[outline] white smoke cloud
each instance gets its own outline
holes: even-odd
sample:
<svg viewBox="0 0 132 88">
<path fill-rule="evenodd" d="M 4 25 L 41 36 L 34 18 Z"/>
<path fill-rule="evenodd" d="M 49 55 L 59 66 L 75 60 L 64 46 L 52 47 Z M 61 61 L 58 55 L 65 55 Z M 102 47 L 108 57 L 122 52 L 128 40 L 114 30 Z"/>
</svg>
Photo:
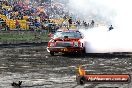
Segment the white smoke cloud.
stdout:
<svg viewBox="0 0 132 88">
<path fill-rule="evenodd" d="M 69 4 L 68 8 L 69 6 L 69 11 L 70 13 L 75 15 L 76 16 L 78 17 L 76 18 L 82 19 L 86 21 L 89 21 L 93 19 L 96 19 L 96 21 L 102 21 L 102 20 L 107 23 L 111 23 L 111 21 L 115 16 L 116 14 L 115 9 L 111 8 L 108 6 L 107 6 L 103 3 L 98 2 L 101 0 L 99 0 L 69 0 Z M 104 0 L 102 0 L 102 1 L 106 1 Z"/>
<path fill-rule="evenodd" d="M 98 53 L 117 52 L 132 52 L 132 40 L 131 42 L 132 34 L 132 28 L 131 24 L 132 16 L 132 12 L 131 8 L 132 8 L 131 2 L 132 2 L 131 0 L 69 0 L 69 12 L 70 12 L 79 18 L 85 20 L 85 21 L 89 21 L 94 18 L 95 22 L 103 22 L 107 25 L 106 26 L 102 26 L 93 28 L 93 29 L 82 30 L 81 29 L 82 33 L 84 33 L 86 41 L 86 49 L 87 53 Z M 114 29 L 110 31 L 108 31 L 108 25 L 112 25 L 110 24 L 114 25 Z"/>
</svg>

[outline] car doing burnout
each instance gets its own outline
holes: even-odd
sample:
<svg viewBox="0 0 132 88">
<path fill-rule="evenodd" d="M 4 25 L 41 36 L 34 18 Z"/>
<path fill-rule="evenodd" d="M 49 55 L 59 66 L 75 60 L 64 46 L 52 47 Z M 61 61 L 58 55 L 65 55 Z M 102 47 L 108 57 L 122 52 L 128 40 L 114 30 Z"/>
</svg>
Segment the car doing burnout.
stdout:
<svg viewBox="0 0 132 88">
<path fill-rule="evenodd" d="M 65 53 L 71 53 L 76 52 L 81 53 L 85 52 L 85 49 L 83 43 L 80 41 L 83 39 L 82 35 L 79 31 L 75 30 L 77 31 L 73 30 L 67 30 L 65 31 L 58 31 L 52 35 L 54 36 L 51 37 L 51 39 L 48 43 L 47 51 L 52 55 L 54 55 L 54 53 L 60 53 L 58 52 Z"/>
</svg>

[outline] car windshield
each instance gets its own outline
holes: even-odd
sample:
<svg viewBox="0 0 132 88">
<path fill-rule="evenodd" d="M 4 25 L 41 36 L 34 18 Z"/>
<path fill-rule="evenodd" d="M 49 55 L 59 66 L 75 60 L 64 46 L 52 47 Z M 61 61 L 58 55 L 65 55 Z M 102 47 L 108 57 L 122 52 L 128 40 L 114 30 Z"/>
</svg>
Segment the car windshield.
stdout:
<svg viewBox="0 0 132 88">
<path fill-rule="evenodd" d="M 53 38 L 64 38 L 66 36 L 69 38 L 81 38 L 81 34 L 78 32 L 58 32 L 54 34 Z"/>
</svg>

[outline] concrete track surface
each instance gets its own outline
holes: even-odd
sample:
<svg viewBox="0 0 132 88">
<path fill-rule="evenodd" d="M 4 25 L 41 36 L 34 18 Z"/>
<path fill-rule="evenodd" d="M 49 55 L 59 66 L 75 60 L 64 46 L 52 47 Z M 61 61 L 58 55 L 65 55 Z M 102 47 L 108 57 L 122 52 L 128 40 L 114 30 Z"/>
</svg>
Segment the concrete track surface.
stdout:
<svg viewBox="0 0 132 88">
<path fill-rule="evenodd" d="M 27 46 L 1 47 L 0 50 L 0 88 L 14 88 L 10 85 L 14 80 L 14 82 L 23 81 L 22 86 L 21 88 L 132 88 L 132 82 L 128 84 L 105 83 L 98 84 L 96 83 L 88 83 L 82 86 L 77 84 L 75 78 L 76 80 L 76 67 L 80 65 L 85 65 L 85 68 L 90 74 L 95 73 L 108 74 L 112 73 L 121 74 L 121 73 L 128 74 L 132 74 L 132 58 L 131 54 L 125 54 L 127 53 L 119 54 L 87 54 L 83 56 L 79 55 L 67 55 L 57 54 L 54 56 L 50 56 L 50 55 L 46 50 L 46 44 L 38 46 Z"/>
</svg>

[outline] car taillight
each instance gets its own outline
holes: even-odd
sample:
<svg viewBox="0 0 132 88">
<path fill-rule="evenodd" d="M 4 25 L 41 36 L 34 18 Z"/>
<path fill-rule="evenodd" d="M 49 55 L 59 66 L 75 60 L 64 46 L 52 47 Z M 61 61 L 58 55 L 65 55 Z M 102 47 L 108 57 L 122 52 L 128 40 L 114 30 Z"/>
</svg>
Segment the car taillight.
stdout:
<svg viewBox="0 0 132 88">
<path fill-rule="evenodd" d="M 55 43 L 53 42 L 49 42 L 48 45 L 48 47 L 54 47 L 55 45 Z"/>
</svg>

